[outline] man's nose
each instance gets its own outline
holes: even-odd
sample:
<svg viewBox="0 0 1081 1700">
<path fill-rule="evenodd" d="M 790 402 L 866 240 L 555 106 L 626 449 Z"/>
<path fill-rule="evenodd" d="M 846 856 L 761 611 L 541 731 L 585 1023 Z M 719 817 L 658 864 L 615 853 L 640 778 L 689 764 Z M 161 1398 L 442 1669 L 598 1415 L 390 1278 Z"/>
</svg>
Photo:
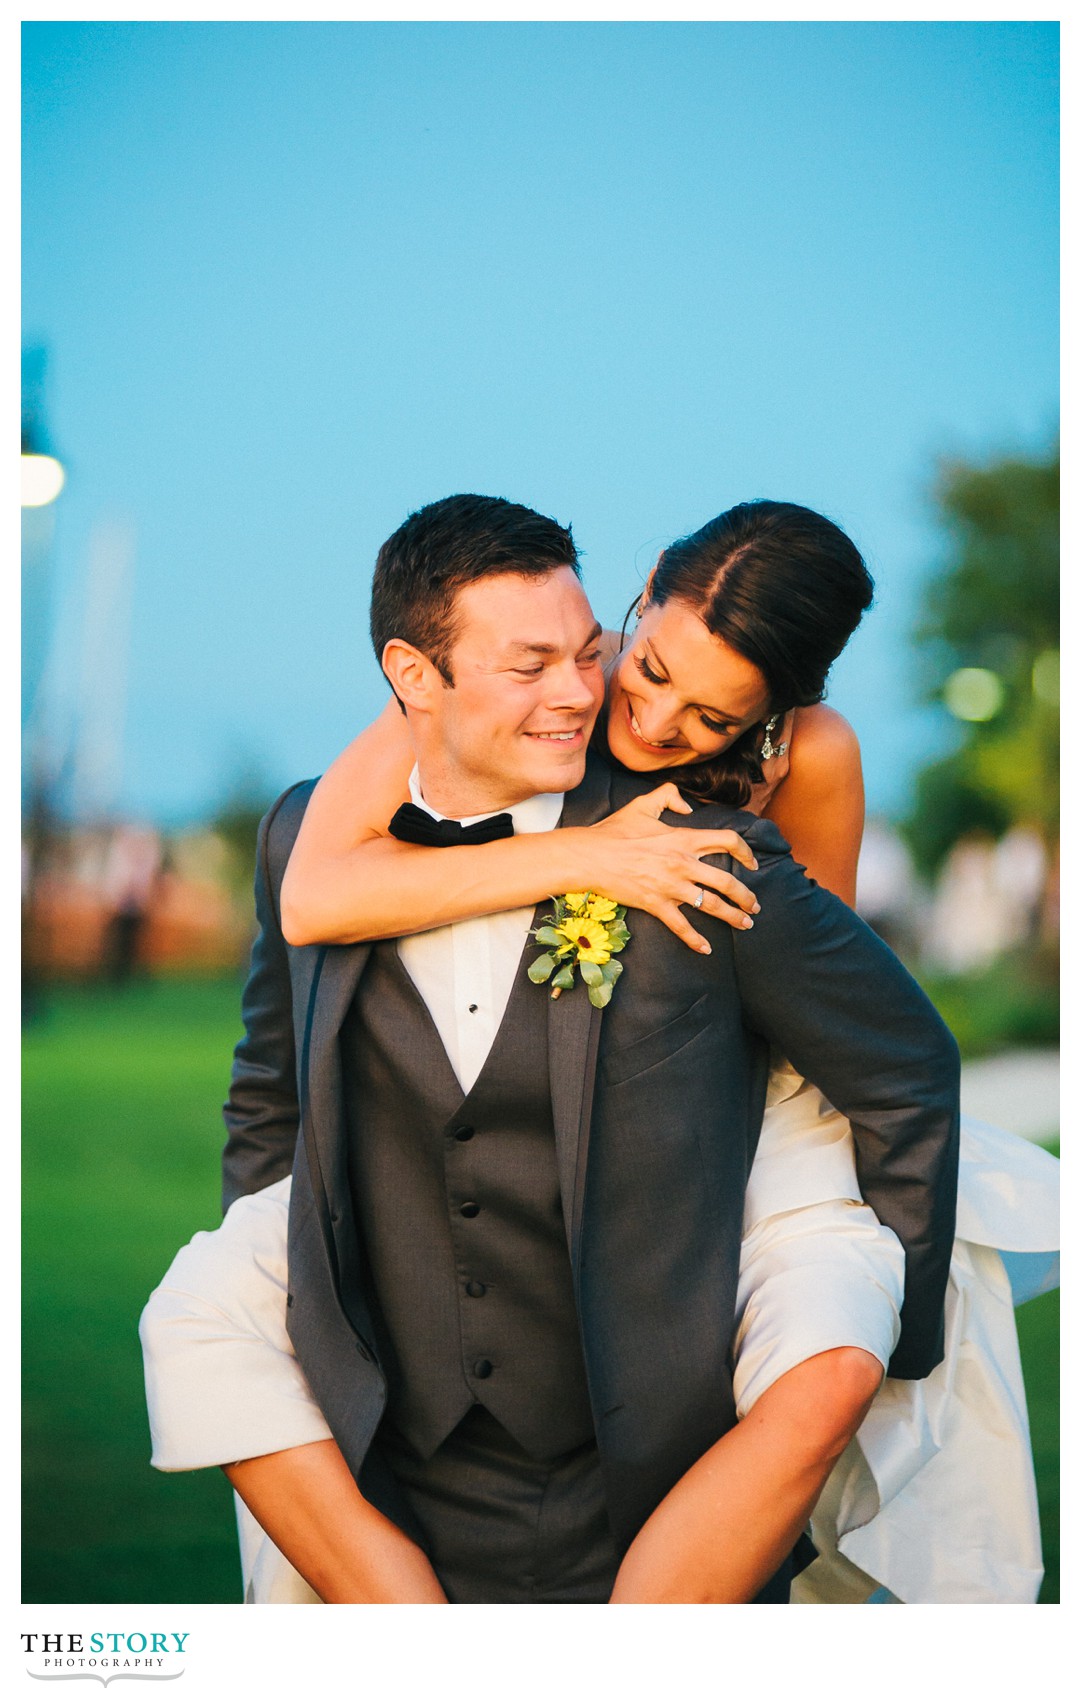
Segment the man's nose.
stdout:
<svg viewBox="0 0 1081 1700">
<path fill-rule="evenodd" d="M 559 708 L 580 713 L 595 710 L 603 697 L 603 678 L 599 668 L 583 670 L 575 660 L 548 670 L 548 682 L 550 687 L 548 701 L 551 708 Z"/>
</svg>

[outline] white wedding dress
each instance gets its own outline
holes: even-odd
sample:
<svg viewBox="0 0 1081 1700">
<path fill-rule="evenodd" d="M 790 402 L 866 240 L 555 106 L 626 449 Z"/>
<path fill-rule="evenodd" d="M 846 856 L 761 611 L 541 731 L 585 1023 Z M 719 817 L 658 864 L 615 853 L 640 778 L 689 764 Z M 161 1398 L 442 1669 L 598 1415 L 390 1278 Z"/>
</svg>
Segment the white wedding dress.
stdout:
<svg viewBox="0 0 1081 1700">
<path fill-rule="evenodd" d="M 830 1478 L 811 1522 L 819 1557 L 794 1583 L 794 1603 L 1032 1603 L 1042 1576 L 1034 1478 L 1013 1305 L 1057 1284 L 1058 1160 L 1024 1140 L 964 1119 L 962 1125 L 958 1226 L 946 1303 L 946 1356 L 925 1381 L 885 1381 L 866 1419 Z M 897 1336 L 904 1261 L 900 1244 L 859 1199 L 850 1126 L 810 1085 L 782 1063 L 771 1074 L 769 1100 L 747 1194 L 734 1350 L 737 1409 L 741 1418 L 779 1375 L 811 1355 L 841 1345 L 859 1345 L 886 1363 Z M 199 1234 L 179 1252 L 141 1319 L 155 1467 L 180 1471 L 221 1464 L 331 1437 L 290 1346 L 286 1329 L 288 1178 L 233 1205 L 219 1230 Z M 250 1603 L 319 1603 L 316 1596 L 238 1501 L 245 1598 Z"/>
</svg>

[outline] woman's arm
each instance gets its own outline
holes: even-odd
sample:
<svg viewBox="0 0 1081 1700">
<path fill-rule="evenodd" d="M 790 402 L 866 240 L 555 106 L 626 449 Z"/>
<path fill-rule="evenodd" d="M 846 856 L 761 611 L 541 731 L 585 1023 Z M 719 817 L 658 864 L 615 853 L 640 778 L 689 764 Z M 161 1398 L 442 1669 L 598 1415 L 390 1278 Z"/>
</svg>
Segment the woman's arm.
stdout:
<svg viewBox="0 0 1081 1700">
<path fill-rule="evenodd" d="M 433 849 L 404 843 L 387 836 L 388 823 L 406 796 L 414 756 L 404 718 L 393 701 L 329 768 L 312 795 L 284 877 L 281 895 L 281 929 L 289 944 L 345 943 L 406 935 L 476 915 L 529 905 L 561 891 L 592 889 L 657 916 L 693 949 L 708 948 L 680 905 L 694 906 L 700 888 L 705 894 L 700 908 L 736 926 L 749 926 L 758 901 L 733 875 L 698 861 L 705 855 L 727 853 L 750 868 L 756 864 L 739 835 L 728 830 L 679 832 L 660 823 L 662 811 L 690 812 L 673 784 L 665 784 L 596 825 L 520 836 L 482 845 Z"/>
<path fill-rule="evenodd" d="M 354 862 L 357 849 L 386 836 L 388 826 L 397 808 L 408 799 L 408 779 L 416 759 L 404 715 L 393 697 L 373 722 L 349 744 L 320 779 L 312 795 L 286 869 L 281 890 L 281 927 L 288 943 L 295 945 L 317 942 L 355 942 L 362 935 L 340 936 L 339 922 L 352 913 L 352 901 L 366 864 Z"/>
<path fill-rule="evenodd" d="M 859 744 L 853 728 L 839 713 L 823 704 L 796 711 L 790 749 L 788 774 L 763 811 L 766 817 L 773 820 L 790 845 L 794 858 L 817 883 L 853 907 L 855 902 L 856 873 L 865 815 L 864 793 Z"/>
</svg>

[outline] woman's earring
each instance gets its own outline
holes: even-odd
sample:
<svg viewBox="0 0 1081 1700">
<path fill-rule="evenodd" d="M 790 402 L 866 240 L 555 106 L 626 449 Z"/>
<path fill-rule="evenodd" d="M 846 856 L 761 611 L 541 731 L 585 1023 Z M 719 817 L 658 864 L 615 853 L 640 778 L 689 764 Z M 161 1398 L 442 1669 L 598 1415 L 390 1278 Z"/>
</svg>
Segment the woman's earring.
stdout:
<svg viewBox="0 0 1081 1700">
<path fill-rule="evenodd" d="M 768 760 L 784 755 L 789 747 L 787 741 L 775 746 L 772 741 L 772 735 L 777 728 L 781 719 L 781 714 L 774 714 L 766 724 L 760 751 L 760 760 Z"/>
</svg>

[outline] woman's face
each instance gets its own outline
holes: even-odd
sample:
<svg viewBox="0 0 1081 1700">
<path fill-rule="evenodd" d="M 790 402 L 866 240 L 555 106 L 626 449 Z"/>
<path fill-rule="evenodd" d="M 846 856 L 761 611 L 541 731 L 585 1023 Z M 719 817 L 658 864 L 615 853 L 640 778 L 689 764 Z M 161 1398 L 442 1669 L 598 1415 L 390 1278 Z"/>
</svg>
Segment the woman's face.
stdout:
<svg viewBox="0 0 1081 1700">
<path fill-rule="evenodd" d="M 750 727 L 769 718 L 771 701 L 762 671 L 709 630 L 689 605 L 674 599 L 661 606 L 648 605 L 631 639 L 616 661 L 608 681 L 607 735 L 610 752 L 625 767 L 638 771 L 681 766 L 709 759 L 726 749 Z"/>
</svg>

